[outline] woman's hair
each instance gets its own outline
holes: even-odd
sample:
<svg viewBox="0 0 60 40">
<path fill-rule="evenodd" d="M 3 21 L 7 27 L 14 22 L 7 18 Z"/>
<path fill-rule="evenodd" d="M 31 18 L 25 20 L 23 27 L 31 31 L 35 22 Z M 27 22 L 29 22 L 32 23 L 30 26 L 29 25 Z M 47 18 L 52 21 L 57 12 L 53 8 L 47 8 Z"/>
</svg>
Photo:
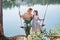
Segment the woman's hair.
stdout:
<svg viewBox="0 0 60 40">
<path fill-rule="evenodd" d="M 27 11 L 28 12 L 32 10 L 32 8 L 28 8 Z"/>
<path fill-rule="evenodd" d="M 33 11 L 37 13 L 35 14 L 38 15 L 38 11 L 36 10 Z"/>
</svg>

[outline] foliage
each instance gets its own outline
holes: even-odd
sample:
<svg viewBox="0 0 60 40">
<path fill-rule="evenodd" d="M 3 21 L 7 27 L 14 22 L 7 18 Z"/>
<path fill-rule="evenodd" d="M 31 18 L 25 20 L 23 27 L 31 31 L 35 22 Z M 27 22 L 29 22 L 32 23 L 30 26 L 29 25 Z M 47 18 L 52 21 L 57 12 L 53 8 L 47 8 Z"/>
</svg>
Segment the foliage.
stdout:
<svg viewBox="0 0 60 40">
<path fill-rule="evenodd" d="M 40 33 L 39 31 L 35 32 L 31 31 L 29 36 L 29 40 L 46 40 L 47 37 L 45 36 L 46 32 L 45 30 L 45 33 Z"/>
<path fill-rule="evenodd" d="M 20 0 L 20 3 L 23 4 L 31 5 L 38 4 L 44 5 L 49 4 L 60 4 L 60 0 Z M 14 7 L 19 5 L 17 3 L 16 5 L 16 0 L 3 0 L 2 3 L 3 8 L 9 8 Z"/>
<path fill-rule="evenodd" d="M 51 36 L 58 35 L 56 36 L 60 35 L 60 23 L 56 25 L 55 28 L 50 29 L 48 34 L 46 35 Z M 56 40 L 56 38 L 52 39 L 50 40 Z"/>
<path fill-rule="evenodd" d="M 60 35 L 59 32 L 60 34 L 60 24 L 56 25 L 58 26 L 54 26 L 56 27 L 51 29 L 47 32 L 45 28 L 43 31 L 43 33 L 37 32 L 39 31 L 35 32 L 33 32 L 32 29 L 29 36 L 29 40 L 47 40 L 48 39 L 49 40 L 51 38 L 48 36 L 59 35 Z M 56 40 L 56 38 L 52 39 L 50 40 Z"/>
<path fill-rule="evenodd" d="M 32 32 L 30 36 L 29 35 L 30 40 L 42 40 L 42 34 L 41 34 L 37 32 L 36 33 Z"/>
<path fill-rule="evenodd" d="M 60 35 L 60 23 L 54 26 L 56 27 L 49 30 L 49 35 Z"/>
</svg>

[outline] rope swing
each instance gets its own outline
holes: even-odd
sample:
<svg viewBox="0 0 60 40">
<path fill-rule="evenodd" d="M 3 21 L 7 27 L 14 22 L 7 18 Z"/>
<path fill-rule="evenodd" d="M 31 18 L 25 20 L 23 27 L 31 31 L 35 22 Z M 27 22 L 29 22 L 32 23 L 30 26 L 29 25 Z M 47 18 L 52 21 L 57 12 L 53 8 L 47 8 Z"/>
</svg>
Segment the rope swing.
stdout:
<svg viewBox="0 0 60 40">
<path fill-rule="evenodd" d="M 48 3 L 46 7 L 46 8 L 43 19 L 44 19 L 43 22 L 43 24 L 46 16 L 46 15 L 48 7 Z"/>
<path fill-rule="evenodd" d="M 46 26 L 43 24 L 47 13 L 48 6 L 47 4 L 45 11 L 43 15 L 45 16 L 43 16 L 42 25 L 40 26 Z"/>
<path fill-rule="evenodd" d="M 25 23 L 27 23 L 23 26 L 20 27 L 23 28 L 24 28 L 26 35 L 27 40 L 28 40 L 28 36 L 30 33 L 31 26 L 30 28 L 31 24 L 30 26 L 27 25 L 31 22 L 30 21 L 26 21 L 25 19 Z M 48 10 L 48 6 L 47 4 L 46 9 L 44 15 L 42 22 L 42 24 L 43 24 L 46 16 L 47 8 Z M 19 10 L 20 22 L 22 26 L 22 23 L 20 11 L 20 3 L 18 8 Z M 41 27 L 44 26 L 44 25 L 41 25 Z M 26 26 L 25 27 L 25 25 L 26 25 Z"/>
</svg>

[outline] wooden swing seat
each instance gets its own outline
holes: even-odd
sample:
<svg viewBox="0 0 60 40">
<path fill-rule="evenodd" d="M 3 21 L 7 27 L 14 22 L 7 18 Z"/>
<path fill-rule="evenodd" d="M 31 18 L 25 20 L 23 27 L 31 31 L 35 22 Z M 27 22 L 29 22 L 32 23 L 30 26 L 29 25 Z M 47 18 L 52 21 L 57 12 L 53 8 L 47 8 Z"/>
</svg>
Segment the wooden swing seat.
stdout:
<svg viewBox="0 0 60 40">
<path fill-rule="evenodd" d="M 42 26 L 42 27 L 46 25 L 44 24 L 39 25 Z"/>
<path fill-rule="evenodd" d="M 21 26 L 21 28 L 26 28 L 23 26 Z"/>
</svg>

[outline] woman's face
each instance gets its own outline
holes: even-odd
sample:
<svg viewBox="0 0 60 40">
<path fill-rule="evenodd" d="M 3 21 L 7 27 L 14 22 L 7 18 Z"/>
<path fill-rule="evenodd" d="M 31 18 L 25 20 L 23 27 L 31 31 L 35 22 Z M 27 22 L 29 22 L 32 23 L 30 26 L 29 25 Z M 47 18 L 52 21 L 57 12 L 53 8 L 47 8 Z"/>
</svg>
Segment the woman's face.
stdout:
<svg viewBox="0 0 60 40">
<path fill-rule="evenodd" d="M 32 12 L 32 10 L 30 10 L 30 15 Z"/>
<path fill-rule="evenodd" d="M 32 10 L 31 10 L 27 13 L 31 14 L 32 12 Z"/>
</svg>

